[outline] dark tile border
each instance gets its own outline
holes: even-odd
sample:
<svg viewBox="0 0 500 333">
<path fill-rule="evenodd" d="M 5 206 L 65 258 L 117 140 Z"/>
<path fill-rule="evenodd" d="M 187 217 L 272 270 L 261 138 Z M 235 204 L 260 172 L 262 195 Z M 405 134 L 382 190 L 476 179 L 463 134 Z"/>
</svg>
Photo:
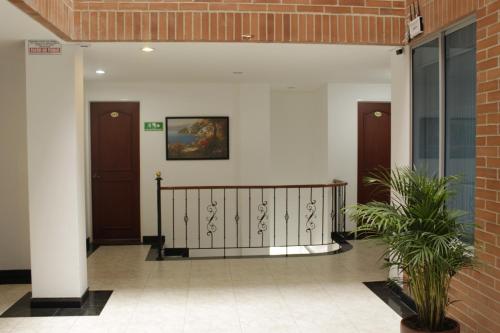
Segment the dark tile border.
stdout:
<svg viewBox="0 0 500 333">
<path fill-rule="evenodd" d="M 27 293 L 18 301 L 8 309 L 4 313 L 0 315 L 0 318 L 31 317 L 41 317 L 64 316 L 99 316 L 111 296 L 113 291 L 89 291 L 87 299 L 82 303 L 80 307 L 73 308 L 51 307 L 35 308 L 31 307 L 31 292 Z"/>
<path fill-rule="evenodd" d="M 411 316 L 416 314 L 415 310 L 415 306 L 413 302 L 401 289 L 398 285 L 391 281 L 375 281 L 371 282 L 363 282 L 363 284 L 379 297 L 383 301 L 393 309 L 397 314 L 403 318 Z"/>
</svg>

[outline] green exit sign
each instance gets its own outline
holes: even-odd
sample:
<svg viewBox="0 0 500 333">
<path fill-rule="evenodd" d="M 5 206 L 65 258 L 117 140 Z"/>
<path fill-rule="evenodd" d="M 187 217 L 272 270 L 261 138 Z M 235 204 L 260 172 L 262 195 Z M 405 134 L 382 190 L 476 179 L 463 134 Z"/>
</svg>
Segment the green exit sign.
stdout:
<svg viewBox="0 0 500 333">
<path fill-rule="evenodd" d="M 144 130 L 147 131 L 163 131 L 163 122 L 145 122 L 144 125 Z"/>
</svg>

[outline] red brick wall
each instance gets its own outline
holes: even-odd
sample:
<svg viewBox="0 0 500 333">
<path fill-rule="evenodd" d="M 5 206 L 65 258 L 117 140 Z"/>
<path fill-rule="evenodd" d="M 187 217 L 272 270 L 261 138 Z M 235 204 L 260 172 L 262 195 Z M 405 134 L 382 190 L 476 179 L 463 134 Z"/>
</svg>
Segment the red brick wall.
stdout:
<svg viewBox="0 0 500 333">
<path fill-rule="evenodd" d="M 477 23 L 477 167 L 475 252 L 479 261 L 476 269 L 462 272 L 454 279 L 450 291 L 450 300 L 460 300 L 451 306 L 448 313 L 462 323 L 462 333 L 500 333 L 500 110 L 499 106 L 500 98 L 499 33 L 500 29 L 499 16 L 500 0 L 420 0 L 420 7 L 424 22 L 425 35 L 440 30 L 469 15 L 476 13 Z"/>
<path fill-rule="evenodd" d="M 92 1 L 76 1 L 75 6 L 75 40 L 147 40 L 170 41 L 242 41 L 242 35 L 252 35 L 251 41 L 265 42 L 336 43 L 387 44 L 401 44 L 404 28 L 404 1 L 382 0 L 203 0 L 195 2 L 171 1 L 145 2 L 103 0 L 98 2 Z"/>
<path fill-rule="evenodd" d="M 251 41 L 258 42 L 334 43 L 401 45 L 404 33 L 405 0 L 203 0 L 199 1 L 171 0 L 140 1 L 128 0 L 74 0 L 70 28 L 62 30 L 67 40 L 98 41 L 240 41 L 245 39 L 241 35 L 251 35 Z M 25 4 L 31 0 L 11 0 L 22 8 L 31 7 Z M 50 15 L 39 15 L 50 23 L 55 18 Z M 46 0 L 53 4 L 65 0 Z M 41 6 L 34 6 L 34 13 Z M 45 0 L 35 0 L 36 4 Z"/>
</svg>

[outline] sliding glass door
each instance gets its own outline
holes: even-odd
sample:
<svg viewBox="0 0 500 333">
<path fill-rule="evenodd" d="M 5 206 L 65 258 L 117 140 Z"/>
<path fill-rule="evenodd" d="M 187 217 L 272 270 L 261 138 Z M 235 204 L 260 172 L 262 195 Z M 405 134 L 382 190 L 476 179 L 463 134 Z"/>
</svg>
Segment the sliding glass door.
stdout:
<svg viewBox="0 0 500 333">
<path fill-rule="evenodd" d="M 445 175 L 459 175 L 463 178 L 456 189 L 457 195 L 449 201 L 449 206 L 467 212 L 467 216 L 463 217 L 465 221 L 473 221 L 475 204 L 476 128 L 476 53 L 475 45 L 476 37 L 475 23 L 445 35 L 445 151 L 444 171 Z M 468 233 L 468 241 L 472 241 L 473 237 L 472 228 Z"/>
<path fill-rule="evenodd" d="M 417 168 L 425 170 L 430 175 L 439 175 L 439 105 L 440 101 L 439 96 L 439 41 L 436 39 L 413 50 L 413 67 L 412 71 L 413 85 L 413 163 Z"/>
<path fill-rule="evenodd" d="M 473 23 L 448 32 L 444 32 L 434 39 L 413 49 L 412 67 L 412 154 L 414 167 L 424 170 L 429 176 L 457 175 L 461 177 L 460 184 L 454 189 L 457 195 L 448 202 L 449 207 L 467 212 L 463 219 L 468 225 L 466 241 L 473 242 L 473 227 L 475 203 L 476 127 L 476 25 Z"/>
</svg>

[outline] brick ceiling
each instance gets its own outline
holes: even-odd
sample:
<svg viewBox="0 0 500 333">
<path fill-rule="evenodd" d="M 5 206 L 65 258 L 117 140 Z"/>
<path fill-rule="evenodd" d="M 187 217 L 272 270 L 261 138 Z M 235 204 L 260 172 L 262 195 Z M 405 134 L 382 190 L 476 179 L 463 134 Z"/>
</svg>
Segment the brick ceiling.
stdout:
<svg viewBox="0 0 500 333">
<path fill-rule="evenodd" d="M 93 0 L 9 0 L 65 40 L 85 41 L 229 41 L 315 43 L 377 44 L 386 45 L 400 45 L 403 39 L 404 29 L 405 1 L 401 0 L 227 0 L 175 1 Z"/>
</svg>

